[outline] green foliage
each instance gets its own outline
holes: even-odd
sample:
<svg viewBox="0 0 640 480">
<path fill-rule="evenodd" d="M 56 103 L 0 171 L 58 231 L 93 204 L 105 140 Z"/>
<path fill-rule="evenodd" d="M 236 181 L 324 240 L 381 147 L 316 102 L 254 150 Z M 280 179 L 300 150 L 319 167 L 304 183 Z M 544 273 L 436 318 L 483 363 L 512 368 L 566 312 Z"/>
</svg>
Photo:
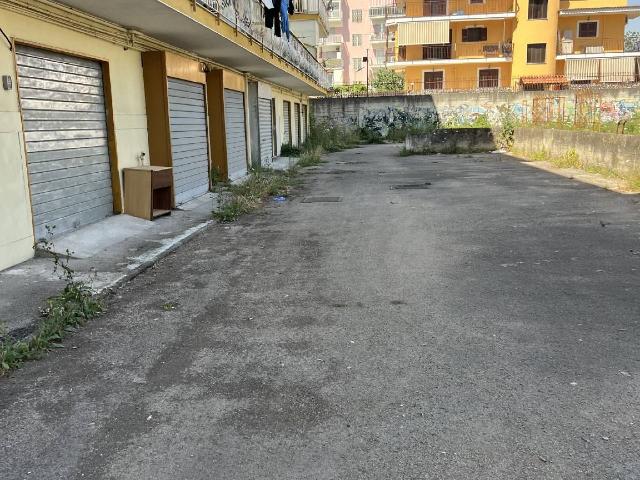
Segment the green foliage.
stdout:
<svg viewBox="0 0 640 480">
<path fill-rule="evenodd" d="M 367 88 L 365 84 L 361 83 L 354 83 L 356 84 L 335 86 L 333 89 L 333 93 L 338 96 L 362 95 L 367 93 Z"/>
<path fill-rule="evenodd" d="M 381 68 L 375 72 L 372 82 L 373 88 L 378 92 L 403 92 L 405 83 L 404 76 L 388 68 Z"/>
<path fill-rule="evenodd" d="M 220 222 L 225 223 L 236 221 L 240 216 L 254 211 L 260 207 L 267 198 L 278 196 L 288 196 L 293 183 L 294 172 L 277 172 L 267 169 L 254 169 L 244 183 L 228 185 L 226 189 L 218 191 L 218 209 L 213 212 L 213 217 Z"/>
<path fill-rule="evenodd" d="M 322 163 L 322 148 L 318 146 L 306 149 L 302 154 L 296 166 L 302 168 L 318 165 Z"/>
<path fill-rule="evenodd" d="M 343 125 L 336 125 L 325 122 L 317 122 L 312 119 L 310 127 L 309 135 L 305 143 L 305 149 L 313 149 L 319 147 L 326 152 L 335 152 L 340 151 L 357 146 L 360 142 L 359 132 L 356 128 Z"/>
<path fill-rule="evenodd" d="M 66 282 L 66 286 L 61 293 L 48 299 L 46 303 L 46 307 L 42 309 L 42 317 L 38 323 L 34 333 L 26 339 L 18 340 L 6 335 L 0 330 L 0 377 L 12 369 L 20 367 L 25 361 L 40 358 L 44 353 L 52 348 L 64 348 L 62 341 L 67 334 L 75 331 L 89 320 L 99 314 L 103 309 L 102 304 L 92 295 L 91 288 L 83 282 L 75 281 L 75 274 L 69 263 L 72 254 L 67 250 L 64 256 L 59 255 L 55 250 L 51 238 L 55 227 L 46 226 L 48 237 L 39 241 L 34 247 L 51 256 L 53 263 L 53 270 Z"/>
<path fill-rule="evenodd" d="M 493 128 L 487 114 L 481 114 L 474 117 L 473 119 L 462 122 L 455 120 L 449 120 L 444 123 L 443 127 L 446 128 Z"/>
<path fill-rule="evenodd" d="M 511 149 L 514 143 L 515 130 L 519 126 L 519 122 L 518 118 L 509 107 L 504 107 L 500 109 L 500 122 L 496 134 L 496 142 L 500 148 L 507 149 L 507 150 Z"/>
<path fill-rule="evenodd" d="M 630 31 L 625 33 L 624 38 L 624 52 L 636 52 L 640 50 L 640 32 L 634 32 Z"/>
<path fill-rule="evenodd" d="M 285 157 L 299 157 L 301 153 L 301 149 L 298 147 L 294 146 L 290 144 L 283 144 L 281 147 L 281 151 L 280 156 Z"/>
</svg>

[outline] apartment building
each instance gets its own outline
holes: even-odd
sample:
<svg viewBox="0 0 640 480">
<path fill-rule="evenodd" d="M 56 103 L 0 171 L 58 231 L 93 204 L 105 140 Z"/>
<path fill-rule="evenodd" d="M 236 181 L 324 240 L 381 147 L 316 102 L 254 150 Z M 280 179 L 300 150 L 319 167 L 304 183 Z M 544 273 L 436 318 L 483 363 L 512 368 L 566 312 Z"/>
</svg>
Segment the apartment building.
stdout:
<svg viewBox="0 0 640 480">
<path fill-rule="evenodd" d="M 512 87 L 519 86 L 526 89 L 547 89 L 560 88 L 568 83 L 624 83 L 638 81 L 638 47 L 625 49 L 624 34 L 625 26 L 629 19 L 640 15 L 640 6 L 629 6 L 626 0 L 407 0 L 399 2 L 399 7 L 405 9 L 406 16 L 387 20 L 388 29 L 395 38 L 395 55 L 388 63 L 389 67 L 404 74 L 407 91 Z"/>
<path fill-rule="evenodd" d="M 330 85 L 329 75 L 306 45 L 293 34 L 289 40 L 265 25 L 264 5 L 256 0 L 220 3 L 213 0 L 59 0 L 0 0 L 0 173 L 0 270 L 32 257 L 34 240 L 43 237 L 47 226 L 55 226 L 56 233 L 63 233 L 123 212 L 127 186 L 123 180 L 123 168 L 146 165 L 172 168 L 170 175 L 159 180 L 172 186 L 172 205 L 185 203 L 209 190 L 213 173 L 232 180 L 245 176 L 250 166 L 269 162 L 284 144 L 298 144 L 304 141 L 308 124 L 308 96 L 325 94 Z M 321 2 L 316 13 L 299 9 L 303 22 L 317 22 L 317 32 L 326 28 Z"/>
<path fill-rule="evenodd" d="M 392 56 L 394 47 L 393 36 L 388 36 L 387 21 L 404 14 L 404 9 L 397 6 L 394 0 L 332 0 L 329 6 L 329 35 L 321 44 L 319 57 L 328 70 L 332 73 L 332 80 L 334 85 L 361 83 L 365 84 L 367 80 L 367 74 L 372 75 L 374 68 L 385 65 L 388 58 Z"/>
</svg>

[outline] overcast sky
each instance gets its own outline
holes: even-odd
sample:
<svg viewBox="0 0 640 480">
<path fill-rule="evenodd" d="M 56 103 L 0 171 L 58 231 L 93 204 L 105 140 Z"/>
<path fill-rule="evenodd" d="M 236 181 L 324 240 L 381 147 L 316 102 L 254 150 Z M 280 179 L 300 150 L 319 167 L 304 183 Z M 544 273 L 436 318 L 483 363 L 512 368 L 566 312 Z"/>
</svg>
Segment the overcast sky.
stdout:
<svg viewBox="0 0 640 480">
<path fill-rule="evenodd" d="M 630 21 L 628 25 L 627 30 L 632 31 L 640 31 L 640 18 L 638 18 Z M 640 0 L 629 0 L 629 5 L 640 5 Z"/>
</svg>

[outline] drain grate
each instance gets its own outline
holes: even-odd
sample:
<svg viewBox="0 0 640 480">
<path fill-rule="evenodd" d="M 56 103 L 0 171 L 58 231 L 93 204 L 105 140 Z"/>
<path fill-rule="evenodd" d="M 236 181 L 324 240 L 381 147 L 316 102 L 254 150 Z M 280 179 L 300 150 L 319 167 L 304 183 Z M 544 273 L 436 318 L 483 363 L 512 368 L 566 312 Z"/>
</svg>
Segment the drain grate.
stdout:
<svg viewBox="0 0 640 480">
<path fill-rule="evenodd" d="M 326 196 L 328 197 L 306 197 L 300 202 L 303 203 L 338 203 L 342 201 L 342 197 L 332 197 Z"/>
<path fill-rule="evenodd" d="M 335 175 L 348 174 L 357 173 L 357 171 L 355 170 L 339 169 L 335 169 L 331 170 L 327 170 L 315 172 L 318 174 Z"/>
<path fill-rule="evenodd" d="M 428 187 L 432 184 L 429 182 L 424 182 L 426 183 L 414 184 L 401 184 L 393 185 L 389 188 L 392 190 L 415 190 L 428 189 Z"/>
</svg>

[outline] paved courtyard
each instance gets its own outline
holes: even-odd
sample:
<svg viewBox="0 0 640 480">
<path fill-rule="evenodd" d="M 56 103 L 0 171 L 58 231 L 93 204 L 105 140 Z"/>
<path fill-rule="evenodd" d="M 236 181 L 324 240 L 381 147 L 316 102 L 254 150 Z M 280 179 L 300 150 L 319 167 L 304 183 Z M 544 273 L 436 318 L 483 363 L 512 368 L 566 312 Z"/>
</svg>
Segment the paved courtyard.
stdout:
<svg viewBox="0 0 640 480">
<path fill-rule="evenodd" d="M 64 342 L 66 346 L 0 380 L 0 479 L 340 479 L 639 479 L 640 473 L 640 205 L 638 196 L 622 195 L 542 171 L 500 155 L 399 157 L 397 145 L 366 146 L 327 157 L 331 161 L 304 174 L 305 185 L 289 202 L 275 204 L 232 225 L 214 225 L 117 292 L 109 301 L 107 312 Z"/>
</svg>

